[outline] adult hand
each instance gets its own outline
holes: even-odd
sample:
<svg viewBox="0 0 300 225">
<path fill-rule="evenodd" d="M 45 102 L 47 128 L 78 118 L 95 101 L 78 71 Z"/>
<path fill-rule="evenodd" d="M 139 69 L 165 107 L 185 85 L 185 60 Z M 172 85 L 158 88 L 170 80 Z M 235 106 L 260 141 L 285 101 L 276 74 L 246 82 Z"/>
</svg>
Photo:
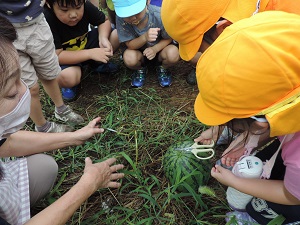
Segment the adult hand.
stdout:
<svg viewBox="0 0 300 225">
<path fill-rule="evenodd" d="M 102 118 L 98 117 L 89 122 L 89 124 L 82 128 L 78 130 L 73 132 L 73 134 L 75 137 L 75 145 L 80 145 L 84 143 L 87 140 L 96 134 L 104 132 L 104 129 L 99 127 L 98 125 L 101 119 Z"/>
<path fill-rule="evenodd" d="M 110 158 L 102 162 L 93 164 L 91 159 L 88 156 L 85 160 L 85 166 L 84 173 L 82 177 L 85 181 L 93 185 L 94 191 L 98 190 L 100 188 L 117 188 L 121 186 L 121 184 L 116 180 L 120 179 L 124 177 L 124 173 L 118 173 L 117 171 L 124 168 L 124 165 L 121 164 L 113 165 L 116 161 L 116 159 L 114 158 Z"/>
</svg>

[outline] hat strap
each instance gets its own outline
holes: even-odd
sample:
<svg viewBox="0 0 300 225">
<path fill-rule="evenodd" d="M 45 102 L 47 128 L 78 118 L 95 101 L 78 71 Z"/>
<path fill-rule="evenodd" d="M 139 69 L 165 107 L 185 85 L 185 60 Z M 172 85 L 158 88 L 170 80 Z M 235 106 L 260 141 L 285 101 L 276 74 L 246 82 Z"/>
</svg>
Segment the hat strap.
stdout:
<svg viewBox="0 0 300 225">
<path fill-rule="evenodd" d="M 261 0 L 258 0 L 256 5 L 256 9 L 254 13 L 251 15 L 254 15 L 258 13 L 259 12 Z"/>
<path fill-rule="evenodd" d="M 282 145 L 284 142 L 287 136 L 288 135 L 285 135 L 282 140 L 277 150 L 270 159 L 271 160 L 266 160 L 266 161 L 263 166 L 263 172 L 261 176 L 261 178 L 269 179 L 271 174 L 271 172 L 280 149 L 281 149 Z"/>
</svg>

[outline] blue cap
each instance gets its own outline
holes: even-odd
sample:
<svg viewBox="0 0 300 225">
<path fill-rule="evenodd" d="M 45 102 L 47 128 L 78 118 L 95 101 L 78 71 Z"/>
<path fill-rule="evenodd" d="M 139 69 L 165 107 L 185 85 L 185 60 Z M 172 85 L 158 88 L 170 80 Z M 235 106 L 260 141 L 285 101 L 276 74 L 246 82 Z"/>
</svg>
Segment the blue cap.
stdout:
<svg viewBox="0 0 300 225">
<path fill-rule="evenodd" d="M 146 7 L 146 0 L 113 0 L 115 11 L 117 15 L 118 16 L 122 18 L 129 17 L 139 13 Z"/>
</svg>

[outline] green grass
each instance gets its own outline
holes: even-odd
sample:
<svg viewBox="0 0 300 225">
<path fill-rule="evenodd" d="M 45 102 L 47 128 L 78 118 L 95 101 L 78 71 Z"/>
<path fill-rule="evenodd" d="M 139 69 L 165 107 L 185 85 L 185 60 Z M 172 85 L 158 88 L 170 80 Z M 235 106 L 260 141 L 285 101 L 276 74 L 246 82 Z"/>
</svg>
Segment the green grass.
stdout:
<svg viewBox="0 0 300 225">
<path fill-rule="evenodd" d="M 168 91 L 154 85 L 139 89 L 128 88 L 128 70 L 123 71 L 106 84 L 100 82 L 96 84 L 93 75 L 85 77 L 82 84 L 92 88 L 89 93 L 82 93 L 82 95 L 88 95 L 72 103 L 71 106 L 84 116 L 87 122 L 100 115 L 103 128 L 109 128 L 119 131 L 116 133 L 106 130 L 101 134 L 94 137 L 81 146 L 56 150 L 51 153 L 59 165 L 59 174 L 56 184 L 50 194 L 35 209 L 36 213 L 60 197 L 76 183 L 81 175 L 84 167 L 84 158 L 88 156 L 95 162 L 111 157 L 116 157 L 118 163 L 122 163 L 126 166 L 123 172 L 127 175 L 121 180 L 122 186 L 118 189 L 102 189 L 93 194 L 76 212 L 68 222 L 68 224 L 95 224 L 120 225 L 124 224 L 135 225 L 141 224 L 145 225 L 160 224 L 192 225 L 199 224 L 225 224 L 225 213 L 230 211 L 224 198 L 225 194 L 224 187 L 211 178 L 208 185 L 197 190 L 189 189 L 189 193 L 182 193 L 177 191 L 178 184 L 170 185 L 164 175 L 162 159 L 167 149 L 175 143 L 196 138 L 204 127 L 196 118 L 192 110 L 196 90 L 188 86 L 180 76 L 176 76 L 174 84 Z M 53 104 L 45 94 L 41 91 L 42 102 L 46 117 L 51 120 L 55 120 L 53 113 Z M 181 86 L 194 94 L 182 94 Z M 210 161 L 215 164 L 216 157 Z"/>
</svg>

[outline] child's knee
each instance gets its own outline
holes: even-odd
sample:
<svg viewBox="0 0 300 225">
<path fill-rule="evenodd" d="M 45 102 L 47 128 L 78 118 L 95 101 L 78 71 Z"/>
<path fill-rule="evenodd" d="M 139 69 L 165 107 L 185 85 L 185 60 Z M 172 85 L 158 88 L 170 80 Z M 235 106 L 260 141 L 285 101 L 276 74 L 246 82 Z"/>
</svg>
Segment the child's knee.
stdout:
<svg viewBox="0 0 300 225">
<path fill-rule="evenodd" d="M 69 67 L 63 70 L 62 70 L 57 79 L 60 87 L 73 87 L 80 83 L 81 77 L 81 68 L 77 66 L 75 67 Z"/>
<path fill-rule="evenodd" d="M 170 63 L 175 63 L 179 61 L 180 59 L 179 51 L 177 47 L 173 45 L 172 46 L 171 45 L 169 49 L 168 47 L 167 56 L 167 57 Z"/>
<path fill-rule="evenodd" d="M 141 52 L 137 50 L 129 50 L 131 51 L 126 50 L 123 55 L 123 60 L 126 66 L 131 67 L 133 67 L 140 63 L 142 60 L 143 56 Z"/>
</svg>

